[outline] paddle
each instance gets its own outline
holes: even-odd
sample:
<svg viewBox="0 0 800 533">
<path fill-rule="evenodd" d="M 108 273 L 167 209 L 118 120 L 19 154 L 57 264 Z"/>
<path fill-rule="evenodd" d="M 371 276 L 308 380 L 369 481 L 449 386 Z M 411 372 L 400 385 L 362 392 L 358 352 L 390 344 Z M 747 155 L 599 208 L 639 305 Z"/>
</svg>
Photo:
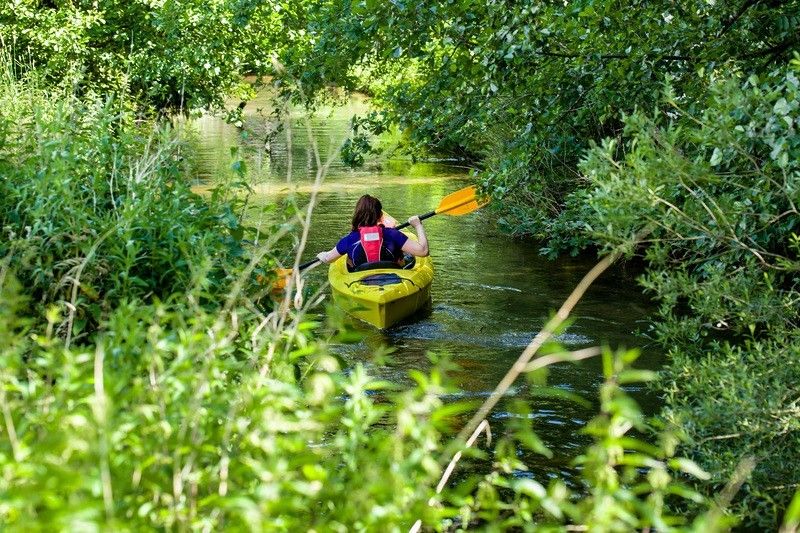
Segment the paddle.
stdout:
<svg viewBox="0 0 800 533">
<path fill-rule="evenodd" d="M 488 199 L 482 198 L 478 198 L 475 186 L 469 186 L 448 195 L 441 200 L 438 207 L 434 210 L 419 216 L 419 220 L 424 220 L 432 217 L 438 214 L 444 214 L 450 216 L 461 216 L 475 211 L 488 203 Z M 292 269 L 282 269 L 278 271 L 279 277 L 284 279 L 278 281 L 275 286 L 276 290 L 284 287 L 285 283 L 284 278 L 292 274 Z M 311 266 L 319 262 L 316 258 L 300 265 L 297 270 L 301 272 Z M 400 230 L 409 226 L 410 223 L 406 222 L 394 228 Z"/>
<path fill-rule="evenodd" d="M 432 217 L 438 214 L 445 214 L 451 216 L 459 216 L 473 212 L 486 204 L 489 201 L 482 198 L 480 202 L 476 195 L 476 187 L 470 186 L 450 194 L 442 199 L 436 209 L 428 213 L 418 216 L 421 221 Z M 399 230 L 410 226 L 410 222 L 406 222 L 396 227 Z"/>
</svg>

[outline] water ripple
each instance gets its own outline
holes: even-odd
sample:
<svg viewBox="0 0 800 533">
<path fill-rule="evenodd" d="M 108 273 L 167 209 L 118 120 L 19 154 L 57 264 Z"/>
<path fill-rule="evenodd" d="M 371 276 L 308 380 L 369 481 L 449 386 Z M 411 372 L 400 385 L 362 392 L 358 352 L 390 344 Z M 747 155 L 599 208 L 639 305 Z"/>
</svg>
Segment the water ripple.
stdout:
<svg viewBox="0 0 800 533">
<path fill-rule="evenodd" d="M 395 339 L 412 339 L 482 347 L 487 348 L 525 348 L 535 336 L 537 332 L 509 332 L 494 334 L 480 332 L 476 334 L 449 330 L 442 323 L 426 320 L 397 327 L 387 332 L 388 336 Z M 568 347 L 593 344 L 594 340 L 590 337 L 576 333 L 564 333 L 555 337 L 556 341 Z M 435 310 L 443 308 L 445 313 L 457 313 L 459 309 L 446 306 L 435 306 Z"/>
</svg>

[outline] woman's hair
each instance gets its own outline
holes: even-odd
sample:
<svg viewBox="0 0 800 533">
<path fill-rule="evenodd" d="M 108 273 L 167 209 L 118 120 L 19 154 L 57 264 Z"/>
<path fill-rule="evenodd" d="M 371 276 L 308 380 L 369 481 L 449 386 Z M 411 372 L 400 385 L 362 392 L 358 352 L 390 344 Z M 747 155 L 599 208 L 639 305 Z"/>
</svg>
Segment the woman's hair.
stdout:
<svg viewBox="0 0 800 533">
<path fill-rule="evenodd" d="M 369 195 L 363 195 L 358 201 L 356 205 L 352 220 L 352 231 L 358 231 L 359 227 L 375 226 L 379 223 L 382 217 L 382 204 L 378 199 Z"/>
</svg>

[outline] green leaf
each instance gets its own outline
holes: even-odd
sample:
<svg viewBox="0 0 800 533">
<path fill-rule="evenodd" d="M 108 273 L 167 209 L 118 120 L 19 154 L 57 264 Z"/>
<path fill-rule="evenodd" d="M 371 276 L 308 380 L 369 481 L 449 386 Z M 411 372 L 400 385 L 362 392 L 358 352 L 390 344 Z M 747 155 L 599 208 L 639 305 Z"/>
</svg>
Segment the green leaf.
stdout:
<svg viewBox="0 0 800 533">
<path fill-rule="evenodd" d="M 324 481 L 328 478 L 328 474 L 326 470 L 321 466 L 317 464 L 303 464 L 302 469 L 303 475 L 309 480 L 313 481 L 316 480 L 320 481 Z"/>
<path fill-rule="evenodd" d="M 701 468 L 692 460 L 684 458 L 672 458 L 668 463 L 671 468 L 676 469 L 693 476 L 698 479 L 703 480 L 707 480 L 711 478 L 710 474 Z"/>
<path fill-rule="evenodd" d="M 774 103 L 773 111 L 774 113 L 783 116 L 788 115 L 791 111 L 790 105 L 785 98 L 781 98 Z"/>
<path fill-rule="evenodd" d="M 646 370 L 628 369 L 630 370 L 625 370 L 619 373 L 618 378 L 618 382 L 621 384 L 626 384 L 640 382 L 646 382 L 655 380 L 658 376 L 657 372 Z"/>
<path fill-rule="evenodd" d="M 710 163 L 712 166 L 716 166 L 720 164 L 722 160 L 723 156 L 723 152 L 718 148 L 715 147 L 713 151 L 712 155 L 710 159 Z"/>
<path fill-rule="evenodd" d="M 782 525 L 781 531 L 789 532 L 796 531 L 800 525 L 800 489 L 797 489 L 784 515 Z"/>
<path fill-rule="evenodd" d="M 569 401 L 587 409 L 591 408 L 593 404 L 578 394 L 572 392 L 558 387 L 548 387 L 538 386 L 532 388 L 530 394 L 532 398 L 550 398 Z"/>
</svg>

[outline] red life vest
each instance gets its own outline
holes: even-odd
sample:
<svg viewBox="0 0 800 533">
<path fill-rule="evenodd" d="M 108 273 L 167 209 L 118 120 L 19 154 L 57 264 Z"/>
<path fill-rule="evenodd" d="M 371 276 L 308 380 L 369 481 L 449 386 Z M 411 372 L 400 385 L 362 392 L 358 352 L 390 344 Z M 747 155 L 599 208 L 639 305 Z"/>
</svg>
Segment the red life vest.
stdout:
<svg viewBox="0 0 800 533">
<path fill-rule="evenodd" d="M 359 227 L 360 238 L 360 242 L 365 254 L 367 262 L 376 262 L 381 260 L 381 253 L 383 241 L 383 227 L 379 225 L 377 226 Z"/>
</svg>

